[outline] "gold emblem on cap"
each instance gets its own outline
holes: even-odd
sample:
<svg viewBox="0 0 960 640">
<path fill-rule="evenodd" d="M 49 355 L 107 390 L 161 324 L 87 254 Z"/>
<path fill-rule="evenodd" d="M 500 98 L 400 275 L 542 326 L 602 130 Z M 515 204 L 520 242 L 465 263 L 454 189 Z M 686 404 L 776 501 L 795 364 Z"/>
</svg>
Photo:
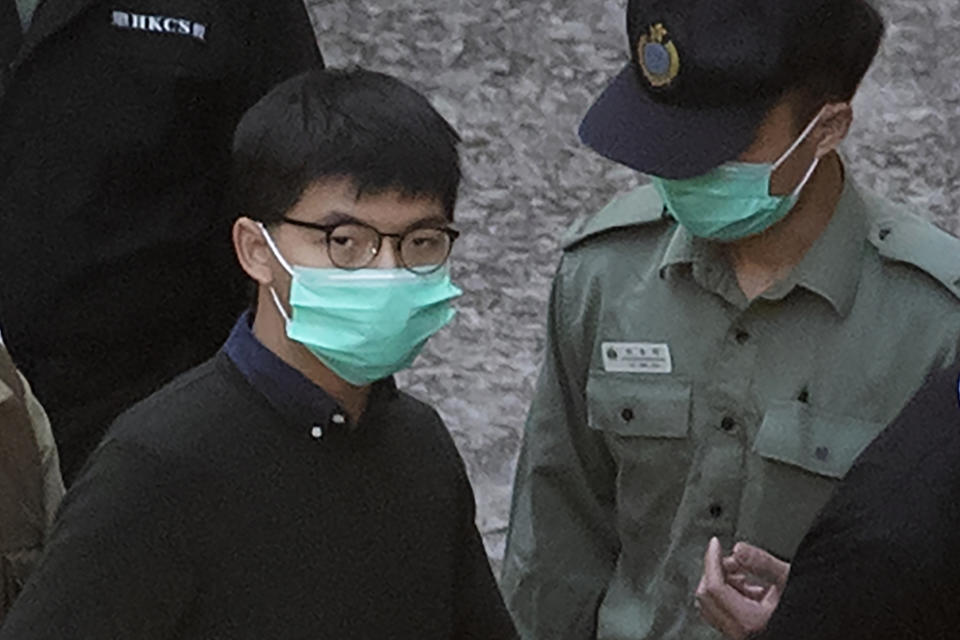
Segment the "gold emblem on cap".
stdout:
<svg viewBox="0 0 960 640">
<path fill-rule="evenodd" d="M 637 45 L 638 62 L 647 80 L 655 87 L 662 87 L 667 86 L 679 75 L 680 65 L 680 58 L 678 50 L 674 43 L 668 39 L 669 32 L 661 22 L 651 26 L 648 34 L 641 36 Z"/>
</svg>

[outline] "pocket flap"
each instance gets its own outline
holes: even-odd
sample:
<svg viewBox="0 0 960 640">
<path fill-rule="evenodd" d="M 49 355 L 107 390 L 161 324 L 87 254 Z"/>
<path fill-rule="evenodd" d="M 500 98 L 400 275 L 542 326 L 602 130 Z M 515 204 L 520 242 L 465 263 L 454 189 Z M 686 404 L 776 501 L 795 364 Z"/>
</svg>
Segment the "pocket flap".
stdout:
<svg viewBox="0 0 960 640">
<path fill-rule="evenodd" d="M 754 444 L 754 451 L 762 457 L 795 466 L 817 474 L 839 479 L 844 477 L 854 462 L 886 425 L 880 423 L 812 411 L 808 405 L 800 402 L 772 403 L 765 415 Z"/>
<path fill-rule="evenodd" d="M 629 437 L 685 438 L 688 432 L 691 394 L 691 385 L 688 381 L 674 377 L 659 377 L 655 380 L 643 375 L 592 371 L 589 376 L 587 387 L 588 421 L 590 428 Z"/>
</svg>

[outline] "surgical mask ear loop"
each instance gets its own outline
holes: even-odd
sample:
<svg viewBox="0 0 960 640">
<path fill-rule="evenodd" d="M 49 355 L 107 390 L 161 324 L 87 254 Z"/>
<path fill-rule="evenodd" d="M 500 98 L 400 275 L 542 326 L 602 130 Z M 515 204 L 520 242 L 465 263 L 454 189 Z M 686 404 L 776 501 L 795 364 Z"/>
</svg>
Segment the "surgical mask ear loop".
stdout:
<svg viewBox="0 0 960 640">
<path fill-rule="evenodd" d="M 772 170 L 775 171 L 785 162 L 808 137 L 820 120 L 824 109 L 822 109 L 807 126 L 800 135 L 794 142 L 780 157 L 772 166 Z"/>
<path fill-rule="evenodd" d="M 274 256 L 291 277 L 295 276 L 292 268 L 282 255 L 271 236 L 263 224 L 258 222 L 258 226 Z M 271 285 L 270 292 L 276 307 L 288 326 L 291 321 L 291 318 L 284 308 L 275 288 Z"/>
<path fill-rule="evenodd" d="M 825 106 L 813 119 L 789 148 L 781 156 L 773 165 L 771 173 L 775 172 L 809 136 L 822 117 Z M 813 162 L 803 178 L 794 190 L 789 196 L 792 200 L 798 198 L 800 194 L 812 177 L 820 162 L 820 158 L 815 158 Z"/>
<path fill-rule="evenodd" d="M 280 299 L 278 295 L 273 287 L 271 287 L 270 292 L 276 307 L 278 311 L 284 319 L 287 326 L 291 321 L 290 317 L 284 308 Z"/>
<path fill-rule="evenodd" d="M 271 235 L 262 223 L 258 222 L 258 226 L 267 243 L 273 254 L 280 264 L 288 273 L 292 277 L 295 275 L 292 267 L 281 254 Z"/>
</svg>

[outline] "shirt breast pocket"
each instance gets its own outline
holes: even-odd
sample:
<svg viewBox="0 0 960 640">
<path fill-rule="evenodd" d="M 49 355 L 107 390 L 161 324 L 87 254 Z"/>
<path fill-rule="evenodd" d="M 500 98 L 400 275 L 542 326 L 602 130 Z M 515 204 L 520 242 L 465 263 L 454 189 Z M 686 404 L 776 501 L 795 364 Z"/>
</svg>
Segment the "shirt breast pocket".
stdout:
<svg viewBox="0 0 960 640">
<path fill-rule="evenodd" d="M 587 410 L 589 428 L 601 433 L 618 469 L 616 483 L 618 526 L 624 540 L 644 532 L 646 540 L 669 541 L 669 523 L 683 496 L 685 481 L 692 459 L 692 440 L 689 436 L 691 413 L 691 382 L 680 377 L 594 371 L 590 373 L 587 386 Z"/>
<path fill-rule="evenodd" d="M 677 439 L 686 438 L 689 428 L 691 385 L 687 381 L 676 378 L 665 378 L 656 380 L 636 374 L 624 373 L 591 372 L 587 383 L 587 405 L 589 427 L 624 439 L 637 438 Z"/>
<path fill-rule="evenodd" d="M 765 415 L 753 445 L 755 456 L 751 462 L 741 511 L 740 536 L 786 558 L 791 557 L 815 518 L 859 456 L 885 427 L 882 423 L 819 412 L 800 402 L 771 403 Z"/>
</svg>

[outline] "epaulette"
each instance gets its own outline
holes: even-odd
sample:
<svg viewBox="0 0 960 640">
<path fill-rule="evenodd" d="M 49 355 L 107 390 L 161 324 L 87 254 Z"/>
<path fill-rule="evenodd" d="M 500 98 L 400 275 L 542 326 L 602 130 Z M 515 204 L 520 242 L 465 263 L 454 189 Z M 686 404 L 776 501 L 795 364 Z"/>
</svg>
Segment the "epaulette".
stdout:
<svg viewBox="0 0 960 640">
<path fill-rule="evenodd" d="M 933 223 L 913 214 L 901 213 L 876 218 L 870 230 L 869 239 L 884 259 L 908 264 L 921 270 L 934 278 L 960 299 L 960 239 L 937 227 Z"/>
<path fill-rule="evenodd" d="M 570 250 L 585 240 L 612 230 L 627 227 L 645 225 L 673 220 L 667 216 L 661 199 L 652 185 L 645 185 L 616 198 L 596 214 L 574 225 L 563 238 L 562 246 L 565 251 Z"/>
</svg>

